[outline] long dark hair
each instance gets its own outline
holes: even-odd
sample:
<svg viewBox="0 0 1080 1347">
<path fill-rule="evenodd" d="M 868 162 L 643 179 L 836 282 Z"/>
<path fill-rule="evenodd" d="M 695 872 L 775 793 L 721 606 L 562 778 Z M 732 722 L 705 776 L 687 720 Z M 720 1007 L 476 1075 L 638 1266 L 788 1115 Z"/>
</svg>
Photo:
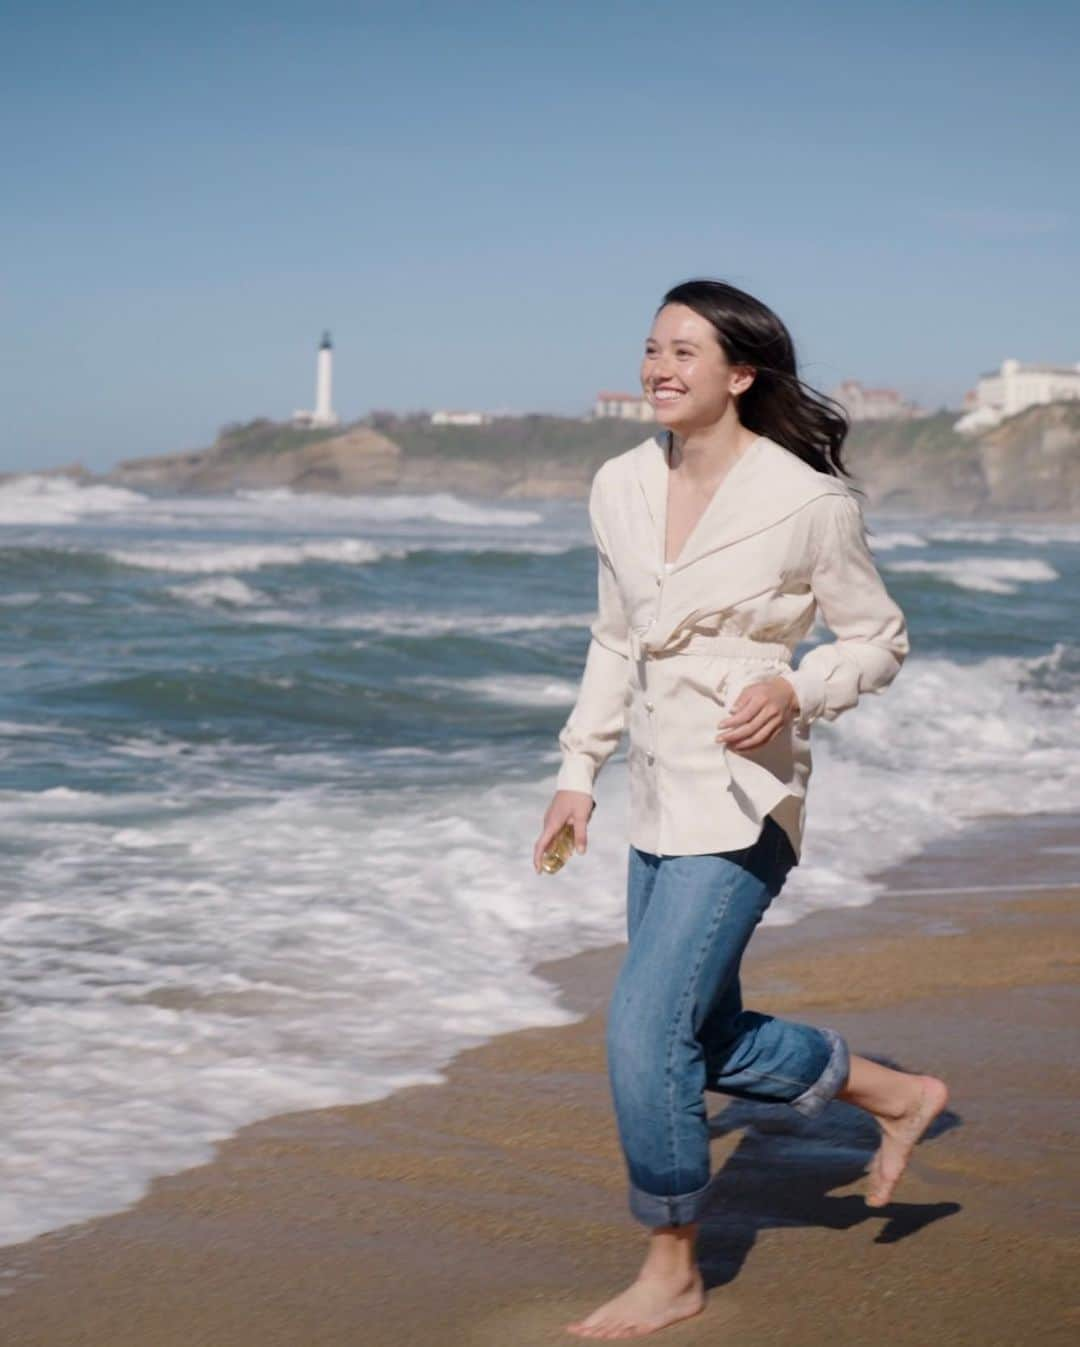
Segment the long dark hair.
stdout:
<svg viewBox="0 0 1080 1347">
<path fill-rule="evenodd" d="M 699 279 L 678 284 L 666 293 L 657 311 L 671 303 L 687 306 L 713 325 L 718 342 L 730 363 L 750 365 L 756 372 L 752 385 L 738 397 L 739 422 L 759 435 L 766 436 L 803 459 L 815 469 L 836 476 L 851 476 L 840 455 L 850 424 L 842 405 L 806 384 L 798 377 L 794 342 L 785 324 L 771 309 L 751 295 L 719 280 Z"/>
</svg>

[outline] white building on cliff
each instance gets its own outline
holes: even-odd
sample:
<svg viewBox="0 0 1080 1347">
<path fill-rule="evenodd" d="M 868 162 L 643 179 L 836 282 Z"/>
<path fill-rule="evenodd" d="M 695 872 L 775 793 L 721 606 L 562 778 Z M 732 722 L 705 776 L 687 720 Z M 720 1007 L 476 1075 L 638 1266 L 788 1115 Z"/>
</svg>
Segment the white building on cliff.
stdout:
<svg viewBox="0 0 1080 1347">
<path fill-rule="evenodd" d="M 655 417 L 653 408 L 646 398 L 639 394 L 604 391 L 597 394 L 593 408 L 593 419 L 614 418 L 638 421 L 653 421 Z"/>
<path fill-rule="evenodd" d="M 904 399 L 895 388 L 866 388 L 858 380 L 845 380 L 830 395 L 843 405 L 852 421 L 910 419 L 926 414 L 918 406 Z"/>
<path fill-rule="evenodd" d="M 492 414 L 482 411 L 441 409 L 430 414 L 430 424 L 437 426 L 478 426 L 490 424 L 494 418 Z"/>
<path fill-rule="evenodd" d="M 962 433 L 972 433 L 989 428 L 1031 406 L 1080 399 L 1080 365 L 1026 364 L 1011 358 L 1003 361 L 1000 370 L 984 373 L 965 398 L 966 413 L 954 424 L 954 429 Z"/>
</svg>

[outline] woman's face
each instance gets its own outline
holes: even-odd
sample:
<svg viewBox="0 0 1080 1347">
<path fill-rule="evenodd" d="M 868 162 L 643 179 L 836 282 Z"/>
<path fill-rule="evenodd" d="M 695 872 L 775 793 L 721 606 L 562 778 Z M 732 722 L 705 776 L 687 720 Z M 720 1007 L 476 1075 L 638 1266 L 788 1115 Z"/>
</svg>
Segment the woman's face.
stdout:
<svg viewBox="0 0 1080 1347">
<path fill-rule="evenodd" d="M 714 424 L 722 418 L 734 399 L 753 383 L 753 370 L 745 365 L 730 365 L 711 324 L 689 307 L 679 304 L 667 304 L 658 312 L 646 341 L 640 374 L 644 395 L 654 409 L 657 422 L 682 434 Z"/>
</svg>

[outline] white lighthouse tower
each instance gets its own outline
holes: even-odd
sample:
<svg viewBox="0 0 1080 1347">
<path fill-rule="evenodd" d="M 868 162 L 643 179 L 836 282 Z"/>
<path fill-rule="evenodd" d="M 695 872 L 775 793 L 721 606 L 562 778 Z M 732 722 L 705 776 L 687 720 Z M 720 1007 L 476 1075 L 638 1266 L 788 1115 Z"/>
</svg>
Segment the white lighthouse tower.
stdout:
<svg viewBox="0 0 1080 1347">
<path fill-rule="evenodd" d="M 319 428 L 334 427 L 340 424 L 340 419 L 332 407 L 332 374 L 333 348 L 329 331 L 323 333 L 317 356 L 315 411 L 295 411 L 292 418 L 294 426 L 307 428 Z"/>
<path fill-rule="evenodd" d="M 324 332 L 317 356 L 316 401 L 313 423 L 317 426 L 336 426 L 340 420 L 332 410 L 332 371 L 333 349 L 329 332 Z"/>
</svg>

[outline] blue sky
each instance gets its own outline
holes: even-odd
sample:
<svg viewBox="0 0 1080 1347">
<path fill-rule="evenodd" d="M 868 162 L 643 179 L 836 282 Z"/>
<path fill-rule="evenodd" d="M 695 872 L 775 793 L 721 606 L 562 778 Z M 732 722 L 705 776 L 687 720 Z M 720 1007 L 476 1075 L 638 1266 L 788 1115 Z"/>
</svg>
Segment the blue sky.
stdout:
<svg viewBox="0 0 1080 1347">
<path fill-rule="evenodd" d="M 89 466 L 208 443 L 221 423 L 311 406 L 315 344 L 328 326 L 337 346 L 335 402 L 343 415 L 447 406 L 580 414 L 599 388 L 634 387 L 641 344 L 664 289 L 698 274 L 730 280 L 771 304 L 795 334 L 804 379 L 827 390 L 845 376 L 894 385 L 928 405 L 956 405 L 977 375 L 1004 359 L 1080 361 L 1080 205 L 1075 164 L 1080 11 L 1067 4 L 774 3 L 394 3 L 51 4 L 8 6 L 0 94 L 5 128 L 0 391 L 5 411 L 0 470 L 82 461 Z"/>
</svg>

